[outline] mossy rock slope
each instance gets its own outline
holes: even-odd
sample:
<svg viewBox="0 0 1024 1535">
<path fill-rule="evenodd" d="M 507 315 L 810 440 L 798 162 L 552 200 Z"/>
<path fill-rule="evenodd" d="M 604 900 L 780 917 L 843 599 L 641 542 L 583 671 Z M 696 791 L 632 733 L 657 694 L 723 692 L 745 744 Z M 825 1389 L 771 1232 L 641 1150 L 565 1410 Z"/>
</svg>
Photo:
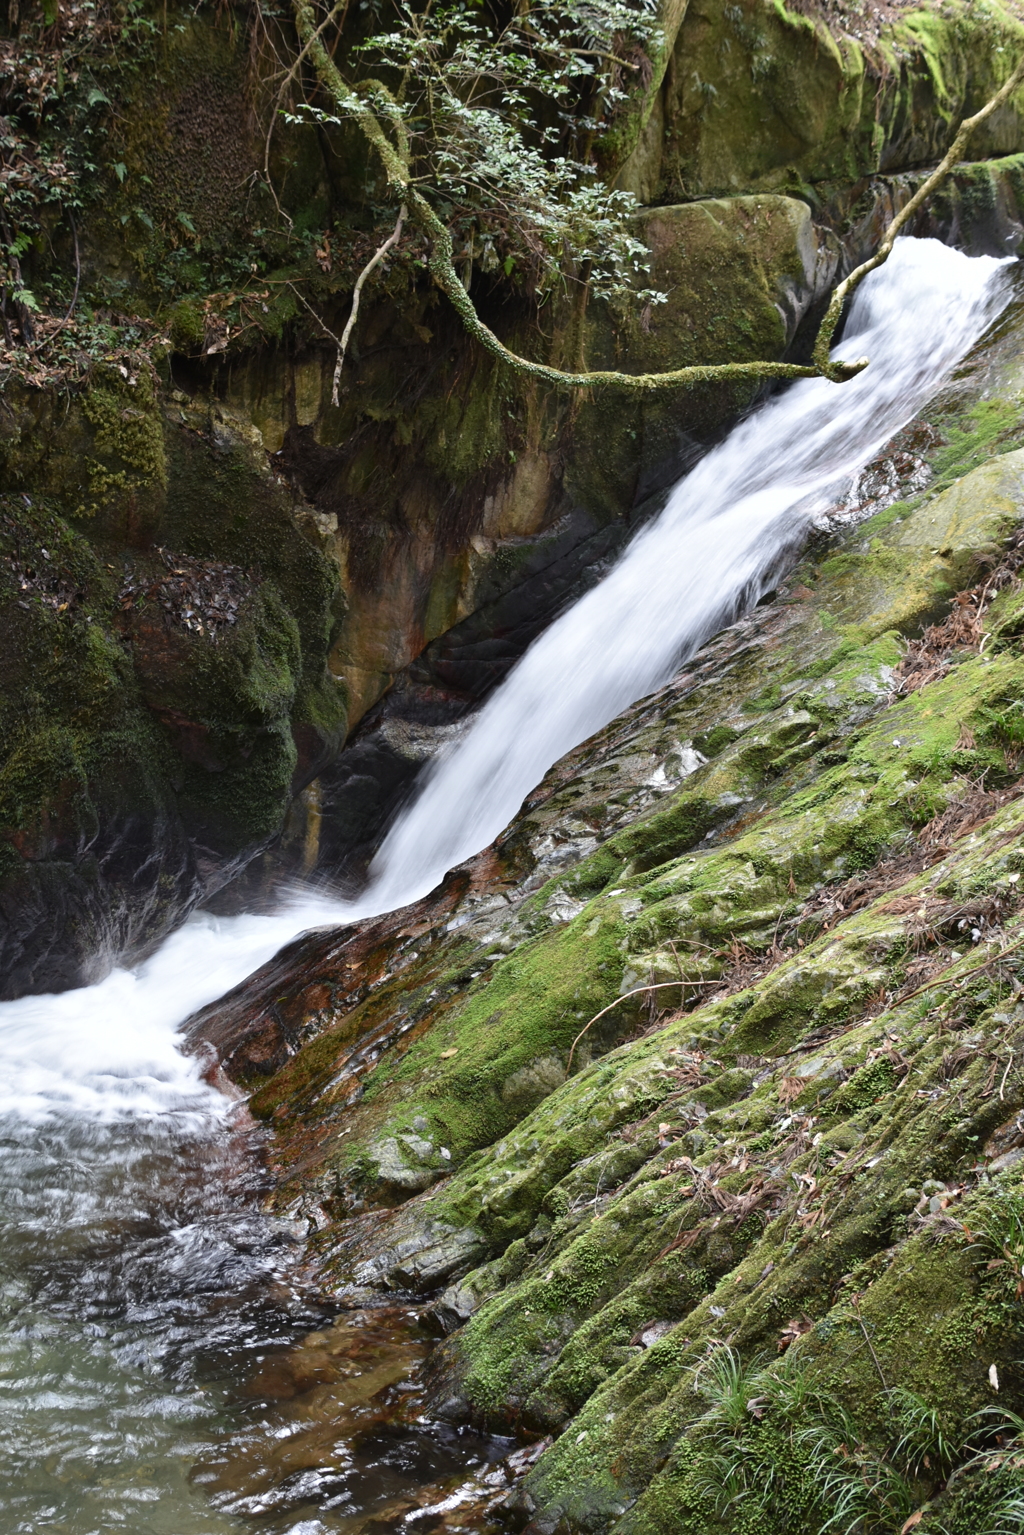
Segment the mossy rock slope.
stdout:
<svg viewBox="0 0 1024 1535">
<path fill-rule="evenodd" d="M 4 994 L 61 989 L 93 976 L 118 956 L 144 952 L 279 833 L 294 793 L 339 746 L 346 723 L 345 692 L 326 667 L 331 637 L 343 607 L 336 568 L 308 540 L 293 516 L 294 501 L 267 472 L 249 426 L 219 411 L 165 408 L 153 378 L 143 370 L 125 380 L 113 369 L 57 414 L 44 396 L 9 393 L 3 445 L 5 494 L 0 505 L 0 911 L 0 972 Z"/>
<path fill-rule="evenodd" d="M 266 977 L 266 1003 L 210 1009 L 196 1032 L 233 1031 L 229 1066 L 273 1128 L 281 1210 L 308 1218 L 325 1283 L 356 1304 L 378 1291 L 419 1294 L 442 1335 L 432 1363 L 432 1407 L 443 1416 L 555 1437 L 508 1506 L 534 1532 L 819 1532 L 839 1497 L 861 1497 L 864 1529 L 886 1529 L 922 1509 L 922 1530 L 996 1530 L 1020 1490 L 1008 1413 L 1024 1406 L 1017 1285 L 1021 1222 L 1020 929 L 1022 694 L 1017 584 L 1007 576 L 974 641 L 946 647 L 931 681 L 906 694 L 896 686 L 908 639 L 948 611 L 952 594 L 1013 565 L 1024 511 L 1024 452 L 996 455 L 933 496 L 890 508 L 793 573 L 774 600 L 720 636 L 676 679 L 557 765 L 501 840 L 426 902 L 366 930 L 308 937 Z M 859 1457 L 844 1482 L 844 1444 Z"/>
</svg>

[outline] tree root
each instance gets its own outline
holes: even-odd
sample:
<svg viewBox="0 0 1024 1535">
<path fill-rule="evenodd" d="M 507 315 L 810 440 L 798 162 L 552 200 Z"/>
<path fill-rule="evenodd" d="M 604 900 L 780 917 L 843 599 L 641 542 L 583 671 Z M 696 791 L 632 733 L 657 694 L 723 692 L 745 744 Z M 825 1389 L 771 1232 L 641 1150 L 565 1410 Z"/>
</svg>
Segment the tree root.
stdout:
<svg viewBox="0 0 1024 1535">
<path fill-rule="evenodd" d="M 366 280 L 388 252 L 398 243 L 407 214 L 407 205 L 403 201 L 393 232 L 380 246 L 360 273 L 353 291 L 351 311 L 339 343 L 332 385 L 332 405 L 339 406 L 339 393 L 341 374 L 348 343 L 358 315 L 363 286 Z"/>
</svg>

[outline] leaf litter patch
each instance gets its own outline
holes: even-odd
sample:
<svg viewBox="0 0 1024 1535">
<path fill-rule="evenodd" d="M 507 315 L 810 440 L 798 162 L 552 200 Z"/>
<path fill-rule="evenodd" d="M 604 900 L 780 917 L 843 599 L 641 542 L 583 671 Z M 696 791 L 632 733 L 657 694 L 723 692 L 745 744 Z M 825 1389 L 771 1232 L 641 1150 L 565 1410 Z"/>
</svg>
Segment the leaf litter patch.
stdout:
<svg viewBox="0 0 1024 1535">
<path fill-rule="evenodd" d="M 154 576 L 128 576 L 117 595 L 120 612 L 131 613 L 152 604 L 162 610 L 167 620 L 197 634 L 216 640 L 221 632 L 237 623 L 245 602 L 255 590 L 256 581 L 239 566 L 213 561 L 204 561 L 159 548 L 155 552 L 167 573 Z"/>
</svg>

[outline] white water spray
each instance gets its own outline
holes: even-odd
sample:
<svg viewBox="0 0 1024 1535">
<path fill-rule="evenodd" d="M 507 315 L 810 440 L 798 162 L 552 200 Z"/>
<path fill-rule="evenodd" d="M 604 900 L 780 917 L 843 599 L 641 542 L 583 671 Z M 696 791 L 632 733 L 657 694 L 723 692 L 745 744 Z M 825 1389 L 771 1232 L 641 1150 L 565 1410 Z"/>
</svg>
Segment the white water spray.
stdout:
<svg viewBox="0 0 1024 1535">
<path fill-rule="evenodd" d="M 273 916 L 193 917 L 136 971 L 117 970 L 92 988 L 0 1004 L 0 1114 L 32 1119 L 83 1113 L 101 1118 L 148 1117 L 173 1109 L 214 1114 L 222 1101 L 175 1048 L 176 1029 L 188 1015 L 239 982 L 299 932 L 315 924 L 347 921 L 393 909 L 426 894 L 450 868 L 489 843 L 556 760 L 669 677 L 682 661 L 753 598 L 812 517 L 939 388 L 1009 299 L 997 259 L 967 257 L 936 242 L 906 239 L 858 291 L 839 357 L 869 355 L 872 365 L 852 382 L 802 381 L 752 416 L 675 487 L 662 514 L 633 540 L 611 573 L 538 638 L 451 752 L 433 766 L 418 797 L 400 817 L 375 859 L 368 888 L 352 904 L 305 897 Z"/>
<path fill-rule="evenodd" d="M 202 1082 L 197 1062 L 177 1049 L 177 1032 L 184 1019 L 243 980 L 299 932 L 319 924 L 345 919 L 337 903 L 311 897 L 291 904 L 274 916 L 246 915 L 223 919 L 200 912 L 169 937 L 151 958 L 132 971 L 117 968 L 99 983 L 54 995 L 30 996 L 0 1004 L 0 1124 L 9 1117 L 32 1121 L 85 1115 L 106 1121 L 131 1116 L 146 1119 L 168 1114 L 223 1117 L 229 1101 Z"/>
</svg>

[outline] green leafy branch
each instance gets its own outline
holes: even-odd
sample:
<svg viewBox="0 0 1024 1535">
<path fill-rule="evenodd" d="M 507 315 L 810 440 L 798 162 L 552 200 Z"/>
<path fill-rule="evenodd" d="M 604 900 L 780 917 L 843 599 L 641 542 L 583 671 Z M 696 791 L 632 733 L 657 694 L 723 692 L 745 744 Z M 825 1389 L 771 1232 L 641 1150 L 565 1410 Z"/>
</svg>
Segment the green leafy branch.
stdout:
<svg viewBox="0 0 1024 1535">
<path fill-rule="evenodd" d="M 869 366 L 866 357 L 850 363 L 832 359 L 828 352 L 846 302 L 866 276 L 886 260 L 898 235 L 961 160 L 973 129 L 997 110 L 1024 80 L 1024 59 L 985 106 L 962 123 L 943 161 L 886 229 L 875 255 L 838 285 L 819 329 L 810 365 L 770 361 L 698 365 L 657 373 L 567 371 L 527 359 L 508 349 L 481 319 L 457 268 L 451 228 L 438 210 L 452 192 L 473 190 L 509 211 L 522 239 L 552 267 L 568 254 L 603 294 L 615 298 L 631 290 L 644 263 L 638 241 L 628 233 L 626 205 L 583 179 L 587 171 L 558 157 L 550 160 L 527 142 L 522 106 L 528 91 L 541 84 L 557 101 L 579 66 L 576 53 L 560 66 L 540 68 L 549 53 L 567 52 L 565 35 L 521 61 L 503 33 L 494 46 L 487 42 L 483 28 L 462 20 L 453 38 L 452 11 L 438 12 L 433 31 L 408 11 L 409 36 L 388 35 L 368 43 L 401 78 L 395 91 L 378 79 L 346 82 L 320 34 L 311 0 L 292 0 L 300 43 L 332 105 L 335 120 L 354 122 L 377 157 L 391 188 L 429 242 L 428 267 L 432 278 L 454 307 L 468 333 L 488 352 L 517 373 L 560 388 L 592 390 L 609 386 L 642 393 L 724 381 L 820 377 L 843 383 Z M 602 265 L 601 242 L 586 235 L 603 224 L 623 232 Z M 416 159 L 420 139 L 431 147 Z M 499 106 L 487 100 L 497 90 Z M 559 14 L 552 0 L 547 15 Z"/>
</svg>

